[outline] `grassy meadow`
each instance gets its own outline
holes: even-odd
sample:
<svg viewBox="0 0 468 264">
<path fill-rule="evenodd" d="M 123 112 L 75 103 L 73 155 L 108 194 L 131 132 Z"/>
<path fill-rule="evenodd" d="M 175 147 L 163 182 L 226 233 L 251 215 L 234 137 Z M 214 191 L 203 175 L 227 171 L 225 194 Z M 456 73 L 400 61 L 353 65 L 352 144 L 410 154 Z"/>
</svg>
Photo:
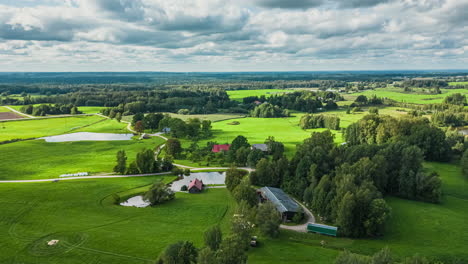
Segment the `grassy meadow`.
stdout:
<svg viewBox="0 0 468 264">
<path fill-rule="evenodd" d="M 71 132 L 86 126 L 90 126 L 99 122 L 107 120 L 105 118 L 97 116 L 77 116 L 75 117 L 54 118 L 46 119 L 23 119 L 16 121 L 0 122 L 0 141 L 15 139 L 21 139 L 34 138 Z"/>
<path fill-rule="evenodd" d="M 53 183 L 0 184 L 0 212 L 0 231 L 3 235 L 0 241 L 1 246 L 0 263 L 9 263 L 13 264 L 26 263 L 56 264 L 60 263 L 83 264 L 109 263 L 118 264 L 154 264 L 157 257 L 166 246 L 179 240 L 191 240 L 200 248 L 203 244 L 203 232 L 207 227 L 219 223 L 223 230 L 227 231 L 233 203 L 226 189 L 210 189 L 200 195 L 177 193 L 175 200 L 154 207 L 144 208 L 125 207 L 112 204 L 110 197 L 116 193 L 120 195 L 138 194 L 147 189 L 153 182 L 161 180 L 168 182 L 175 178 L 170 176 L 132 178 L 81 180 Z M 58 245 L 49 248 L 46 243 L 53 239 L 59 239 Z"/>
<path fill-rule="evenodd" d="M 158 137 L 144 140 L 114 141 L 89 141 L 67 142 L 54 143 L 41 140 L 32 140 L 0 145 L 0 165 L 1 171 L 0 176 L 0 180 L 18 180 L 37 179 L 56 178 L 62 174 L 84 172 L 88 172 L 92 174 L 107 173 L 111 173 L 115 164 L 116 156 L 116 152 L 125 149 L 129 162 L 134 160 L 137 152 L 144 148 L 154 149 L 165 141 Z"/>
<path fill-rule="evenodd" d="M 253 249 L 250 253 L 251 263 L 308 263 L 312 260 L 316 263 L 331 263 L 341 250 L 345 248 L 356 253 L 368 255 L 372 254 L 384 247 L 388 246 L 398 259 L 402 259 L 417 253 L 432 259 L 442 260 L 446 263 L 457 261 L 464 263 L 468 262 L 468 252 L 465 246 L 468 242 L 468 189 L 468 180 L 462 176 L 459 166 L 455 165 L 438 163 L 427 163 L 426 167 L 439 173 L 443 182 L 443 189 L 444 195 L 441 204 L 433 204 L 407 200 L 393 197 L 386 197 L 388 203 L 392 208 L 392 216 L 389 220 L 383 237 L 372 239 L 361 239 L 335 238 L 313 234 L 300 234 L 284 230 L 278 239 L 265 239 L 259 248 Z M 326 242 L 324 248 L 319 244 L 322 240 Z"/>
<path fill-rule="evenodd" d="M 426 94 L 408 93 L 404 93 L 402 89 L 379 88 L 374 90 L 367 90 L 360 92 L 349 94 L 344 95 L 345 99 L 352 101 L 359 95 L 364 95 L 368 97 L 375 95 L 379 97 L 385 97 L 399 102 L 419 104 L 424 104 L 439 103 L 443 102 L 444 98 L 447 96 L 455 93 L 468 94 L 468 89 L 441 89 L 442 93 L 440 94 Z"/>
<path fill-rule="evenodd" d="M 258 90 L 230 90 L 226 91 L 229 96 L 231 100 L 242 101 L 243 98 L 251 96 L 259 96 L 259 97 L 263 95 L 267 97 L 272 96 L 270 95 L 285 93 L 292 92 L 291 90 L 283 89 L 262 89 Z"/>
<path fill-rule="evenodd" d="M 466 85 L 468 85 L 468 82 L 449 82 L 449 86 Z"/>
</svg>

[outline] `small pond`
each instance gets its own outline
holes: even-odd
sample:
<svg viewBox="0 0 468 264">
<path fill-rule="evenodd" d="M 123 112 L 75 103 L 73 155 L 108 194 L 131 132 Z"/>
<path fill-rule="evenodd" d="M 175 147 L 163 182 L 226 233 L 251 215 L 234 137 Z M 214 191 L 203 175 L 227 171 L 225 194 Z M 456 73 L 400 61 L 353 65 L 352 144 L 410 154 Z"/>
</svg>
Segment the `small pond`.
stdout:
<svg viewBox="0 0 468 264">
<path fill-rule="evenodd" d="M 221 185 L 225 184 L 225 172 L 222 173 L 218 172 L 200 172 L 198 173 L 191 173 L 190 176 L 185 176 L 183 179 L 175 181 L 172 183 L 171 188 L 173 191 L 180 191 L 181 187 L 184 185 L 188 186 L 192 180 L 196 178 L 200 180 L 206 185 L 210 184 Z"/>
<path fill-rule="evenodd" d="M 458 132 L 465 136 L 468 135 L 468 128 L 462 128 L 464 129 L 459 129 Z"/>
<path fill-rule="evenodd" d="M 54 136 L 43 137 L 38 139 L 45 139 L 46 142 L 62 142 L 83 141 L 118 141 L 131 140 L 134 134 L 125 134 L 105 133 L 101 133 L 81 132 L 76 132 L 78 133 L 73 133 Z"/>
<path fill-rule="evenodd" d="M 139 195 L 141 196 L 136 196 L 128 199 L 128 200 L 119 204 L 122 206 L 131 206 L 141 208 L 150 206 L 150 204 L 149 202 L 144 200 L 143 197 L 144 196 Z"/>
</svg>

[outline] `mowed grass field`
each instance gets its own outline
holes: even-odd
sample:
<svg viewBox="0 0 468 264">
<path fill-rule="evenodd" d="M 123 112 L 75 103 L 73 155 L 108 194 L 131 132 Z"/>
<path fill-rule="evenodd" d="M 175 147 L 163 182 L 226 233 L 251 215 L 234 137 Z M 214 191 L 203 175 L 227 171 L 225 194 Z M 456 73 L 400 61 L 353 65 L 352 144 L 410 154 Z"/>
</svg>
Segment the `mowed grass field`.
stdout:
<svg viewBox="0 0 468 264">
<path fill-rule="evenodd" d="M 364 95 L 368 97 L 375 95 L 379 97 L 385 97 L 400 102 L 419 104 L 424 104 L 439 103 L 443 102 L 444 98 L 447 96 L 455 93 L 468 94 L 468 89 L 441 89 L 442 93 L 440 94 L 426 94 L 404 93 L 402 89 L 401 92 L 394 89 L 384 88 L 379 88 L 374 90 L 368 90 L 361 92 L 349 94 L 344 94 L 345 99 L 352 101 L 359 95 Z"/>
<path fill-rule="evenodd" d="M 89 114 L 100 113 L 100 110 L 106 107 L 90 106 L 79 106 L 78 109 L 80 111 L 84 113 L 82 114 Z M 18 111 L 20 111 L 23 106 L 24 105 L 10 105 L 8 106 Z M 37 106 L 42 104 L 33 104 L 33 106 Z"/>
<path fill-rule="evenodd" d="M 111 204 L 111 195 L 115 193 L 122 195 L 135 194 L 148 189 L 153 182 L 161 180 L 168 182 L 175 178 L 171 176 L 161 177 L 147 177 L 112 179 L 81 180 L 53 183 L 16 183 L 0 184 L 0 233 L 0 243 L 1 247 L 0 262 L 12 264 L 29 263 L 54 264 L 62 263 L 79 264 L 154 264 L 158 256 L 167 245 L 182 240 L 192 240 L 198 248 L 203 246 L 203 233 L 206 228 L 219 223 L 224 231 L 228 232 L 228 225 L 234 203 L 226 189 L 210 189 L 202 194 L 196 195 L 177 193 L 175 200 L 154 207 L 146 208 L 125 207 Z M 53 239 L 60 240 L 55 247 L 47 247 L 47 242 Z"/>
<path fill-rule="evenodd" d="M 259 97 L 263 95 L 267 97 L 271 96 L 271 95 L 284 93 L 293 92 L 293 90 L 281 89 L 261 89 L 257 90 L 228 90 L 226 91 L 229 96 L 230 100 L 242 101 L 243 98 L 251 96 L 257 96 Z"/>
<path fill-rule="evenodd" d="M 468 251 L 466 246 L 468 242 L 468 187 L 468 179 L 462 176 L 459 165 L 436 163 L 427 163 L 426 167 L 439 173 L 443 182 L 443 188 L 444 196 L 441 204 L 433 204 L 407 200 L 393 197 L 386 197 L 388 203 L 392 208 L 392 216 L 389 220 L 383 237 L 372 239 L 362 239 L 334 238 L 312 234 L 300 234 L 283 231 L 279 239 L 268 239 L 262 242 L 260 247 L 251 251 L 250 257 L 251 263 L 308 263 L 312 260 L 316 263 L 332 263 L 337 254 L 344 248 L 356 253 L 368 255 L 388 246 L 399 260 L 417 253 L 430 258 L 444 261 L 444 263 L 468 263 Z M 319 244 L 322 240 L 327 244 L 323 247 Z"/>
<path fill-rule="evenodd" d="M 468 82 L 449 82 L 450 87 L 451 86 L 464 85 L 468 85 Z"/>
<path fill-rule="evenodd" d="M 17 180 L 40 179 L 56 178 L 63 174 L 83 172 L 88 172 L 92 174 L 111 173 L 116 162 L 116 153 L 120 150 L 125 150 L 128 158 L 129 163 L 135 159 L 136 153 L 145 148 L 153 149 L 161 144 L 165 141 L 157 136 L 146 140 L 112 141 L 92 141 L 70 142 L 53 143 L 42 140 L 32 140 L 0 145 L 0 165 L 1 171 L 0 176 L 0 180 Z"/>
<path fill-rule="evenodd" d="M 126 124 L 113 121 L 109 121 L 105 118 L 97 116 L 78 116 L 74 117 L 53 118 L 45 119 L 22 119 L 19 121 L 0 122 L 0 141 L 15 139 L 20 139 L 35 138 L 52 135 L 56 135 L 66 133 L 80 131 L 81 128 L 94 125 L 97 127 L 107 125 L 113 127 L 113 129 L 125 128 Z M 88 132 L 99 132 L 97 131 L 93 131 L 93 129 L 89 127 Z M 103 122 L 102 125 L 98 123 Z"/>
</svg>

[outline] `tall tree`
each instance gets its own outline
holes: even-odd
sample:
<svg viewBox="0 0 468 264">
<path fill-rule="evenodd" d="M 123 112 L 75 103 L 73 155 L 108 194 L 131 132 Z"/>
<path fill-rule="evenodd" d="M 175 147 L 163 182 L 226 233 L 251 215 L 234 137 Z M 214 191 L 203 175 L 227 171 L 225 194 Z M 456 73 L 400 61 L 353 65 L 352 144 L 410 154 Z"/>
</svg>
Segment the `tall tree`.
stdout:
<svg viewBox="0 0 468 264">
<path fill-rule="evenodd" d="M 256 223 L 259 229 L 262 234 L 271 237 L 277 237 L 279 234 L 279 228 L 281 221 L 280 216 L 275 206 L 271 202 L 267 202 L 259 205 L 258 208 L 256 218 Z"/>
<path fill-rule="evenodd" d="M 118 151 L 116 156 L 117 162 L 116 166 L 114 168 L 114 172 L 121 174 L 124 174 L 126 170 L 126 163 L 127 159 L 126 154 L 124 150 L 119 150 L 121 151 Z"/>
<path fill-rule="evenodd" d="M 239 135 L 233 140 L 230 147 L 230 151 L 234 152 L 234 153 L 239 149 L 243 147 L 249 148 L 250 146 L 250 144 L 248 142 L 247 138 L 246 138 L 243 136 Z"/>
<path fill-rule="evenodd" d="M 207 229 L 204 233 L 204 239 L 205 245 L 214 251 L 218 250 L 219 247 L 222 241 L 222 233 L 219 225 L 215 225 Z"/>
<path fill-rule="evenodd" d="M 175 157 L 178 157 L 182 150 L 181 144 L 179 140 L 171 138 L 172 139 L 168 139 L 166 143 L 166 153 Z"/>
</svg>

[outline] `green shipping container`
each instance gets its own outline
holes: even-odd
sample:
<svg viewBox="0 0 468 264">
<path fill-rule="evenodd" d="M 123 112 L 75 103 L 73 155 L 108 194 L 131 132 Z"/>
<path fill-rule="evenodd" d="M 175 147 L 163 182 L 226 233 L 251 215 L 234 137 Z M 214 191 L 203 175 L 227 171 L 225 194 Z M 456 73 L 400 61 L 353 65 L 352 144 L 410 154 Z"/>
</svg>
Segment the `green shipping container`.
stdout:
<svg viewBox="0 0 468 264">
<path fill-rule="evenodd" d="M 330 226 L 326 225 L 311 223 L 310 222 L 307 226 L 307 230 L 308 232 L 312 232 L 322 234 L 333 236 L 337 236 L 337 227 Z"/>
</svg>

